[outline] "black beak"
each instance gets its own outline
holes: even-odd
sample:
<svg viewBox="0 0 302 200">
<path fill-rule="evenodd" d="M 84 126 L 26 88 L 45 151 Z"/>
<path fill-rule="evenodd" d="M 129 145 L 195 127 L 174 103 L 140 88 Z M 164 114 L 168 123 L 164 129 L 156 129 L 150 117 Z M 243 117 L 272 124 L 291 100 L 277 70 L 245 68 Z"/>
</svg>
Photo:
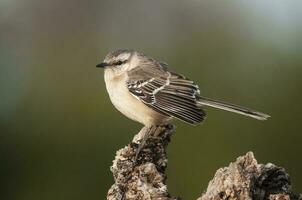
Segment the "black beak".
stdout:
<svg viewBox="0 0 302 200">
<path fill-rule="evenodd" d="M 96 65 L 96 67 L 101 68 L 106 68 L 104 67 L 109 66 L 109 64 L 104 62 L 101 63 Z"/>
</svg>

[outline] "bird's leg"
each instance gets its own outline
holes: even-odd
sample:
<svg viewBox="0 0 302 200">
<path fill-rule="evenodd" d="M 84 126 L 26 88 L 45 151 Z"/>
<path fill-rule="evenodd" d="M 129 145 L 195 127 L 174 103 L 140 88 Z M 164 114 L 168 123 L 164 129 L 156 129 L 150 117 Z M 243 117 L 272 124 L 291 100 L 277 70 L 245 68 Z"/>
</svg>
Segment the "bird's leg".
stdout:
<svg viewBox="0 0 302 200">
<path fill-rule="evenodd" d="M 135 162 L 136 162 L 139 155 L 139 154 L 144 147 L 147 140 L 151 134 L 151 133 L 156 131 L 158 127 L 156 126 L 152 126 L 148 127 L 144 127 L 147 129 L 143 132 L 143 134 L 138 147 L 136 151 Z"/>
<path fill-rule="evenodd" d="M 140 152 L 143 148 L 145 144 L 147 139 L 148 139 L 149 135 L 150 131 L 151 133 L 152 126 L 148 127 L 144 127 L 146 128 L 144 131 L 140 140 L 140 142 L 136 151 L 135 159 L 135 163 L 136 162 Z"/>
</svg>

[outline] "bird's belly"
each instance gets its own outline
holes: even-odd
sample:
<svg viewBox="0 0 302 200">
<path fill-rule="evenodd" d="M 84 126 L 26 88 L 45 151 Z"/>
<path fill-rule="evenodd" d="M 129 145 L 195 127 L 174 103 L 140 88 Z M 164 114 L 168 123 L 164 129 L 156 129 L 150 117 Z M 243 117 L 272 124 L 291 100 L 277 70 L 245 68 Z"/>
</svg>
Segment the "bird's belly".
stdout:
<svg viewBox="0 0 302 200">
<path fill-rule="evenodd" d="M 145 125 L 159 125 L 165 123 L 169 120 L 169 117 L 168 117 L 157 112 L 147 106 L 132 95 L 131 94 L 124 83 L 120 85 L 116 85 L 120 83 L 113 83 L 107 82 L 106 86 L 112 103 L 120 112 L 126 116 L 131 119 L 139 122 Z"/>
</svg>

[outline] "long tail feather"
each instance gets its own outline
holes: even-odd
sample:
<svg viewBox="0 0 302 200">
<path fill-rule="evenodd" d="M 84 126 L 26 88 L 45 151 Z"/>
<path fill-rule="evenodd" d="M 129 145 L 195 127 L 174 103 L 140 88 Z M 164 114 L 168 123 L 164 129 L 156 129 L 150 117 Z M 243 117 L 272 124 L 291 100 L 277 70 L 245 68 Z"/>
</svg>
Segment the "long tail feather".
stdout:
<svg viewBox="0 0 302 200">
<path fill-rule="evenodd" d="M 220 101 L 207 98 L 203 97 L 201 97 L 198 102 L 199 104 L 203 106 L 207 106 L 211 107 L 236 113 L 250 117 L 254 118 L 258 120 L 265 120 L 270 117 L 270 115 L 256 111 L 246 108 L 232 104 Z"/>
</svg>

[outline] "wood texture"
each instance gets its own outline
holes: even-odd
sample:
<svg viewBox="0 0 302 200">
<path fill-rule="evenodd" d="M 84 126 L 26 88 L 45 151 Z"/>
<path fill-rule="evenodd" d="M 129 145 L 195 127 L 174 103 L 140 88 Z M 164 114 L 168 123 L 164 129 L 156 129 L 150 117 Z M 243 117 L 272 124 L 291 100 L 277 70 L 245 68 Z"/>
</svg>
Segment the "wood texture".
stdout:
<svg viewBox="0 0 302 200">
<path fill-rule="evenodd" d="M 115 159 L 111 168 L 115 182 L 108 191 L 107 200 L 170 200 L 181 199 L 172 197 L 168 192 L 166 183 L 166 176 L 165 172 L 167 165 L 166 149 L 171 137 L 175 130 L 173 124 L 159 127 L 144 127 L 134 138 L 132 142 L 125 147 L 117 151 Z M 209 183 L 207 188 L 197 200 L 218 200 L 222 199 L 229 200 L 287 200 L 291 199 L 295 200 L 302 199 L 301 195 L 295 194 L 292 189 L 290 178 L 283 168 L 278 167 L 271 163 L 265 164 L 258 164 L 252 152 L 249 152 L 245 155 L 237 158 L 235 162 L 230 163 L 229 166 L 218 169 L 214 177 Z M 140 143 L 148 132 L 149 137 L 136 159 L 136 152 Z"/>
</svg>

